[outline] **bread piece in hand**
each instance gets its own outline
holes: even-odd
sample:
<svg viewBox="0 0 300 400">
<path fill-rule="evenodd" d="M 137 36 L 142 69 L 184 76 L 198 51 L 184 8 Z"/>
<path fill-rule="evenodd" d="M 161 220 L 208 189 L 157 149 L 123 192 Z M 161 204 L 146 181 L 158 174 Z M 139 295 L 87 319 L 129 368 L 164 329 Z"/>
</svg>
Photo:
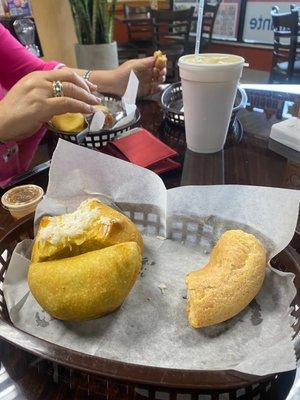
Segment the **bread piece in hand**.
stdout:
<svg viewBox="0 0 300 400">
<path fill-rule="evenodd" d="M 241 230 L 229 230 L 222 235 L 212 251 L 210 258 L 209 263 L 200 269 L 187 274 L 186 279 L 188 299 L 187 311 L 189 324 L 195 328 L 205 327 L 225 321 L 234 316 L 244 309 L 260 291 L 265 276 L 266 268 L 266 252 L 262 244 L 254 235 L 245 233 Z"/>
<path fill-rule="evenodd" d="M 155 66 L 157 69 L 161 70 L 166 67 L 167 63 L 167 59 L 166 55 L 162 54 L 163 53 L 159 50 L 154 52 Z"/>
<path fill-rule="evenodd" d="M 136 242 L 127 242 L 76 256 L 63 259 L 30 264 L 28 276 L 28 283 L 32 294 L 44 310 L 54 317 L 63 320 L 84 320 L 96 318 L 113 311 L 121 305 L 135 283 L 141 268 L 141 252 Z"/>
<path fill-rule="evenodd" d="M 41 219 L 33 247 L 32 254 L 32 262 L 38 262 L 57 259 L 74 256 L 106 247 L 125 242 L 133 241 L 137 243 L 142 253 L 143 250 L 143 241 L 140 233 L 132 221 L 124 215 L 95 199 L 88 199 L 80 204 L 78 208 L 75 212 L 53 217 L 46 216 Z"/>
</svg>

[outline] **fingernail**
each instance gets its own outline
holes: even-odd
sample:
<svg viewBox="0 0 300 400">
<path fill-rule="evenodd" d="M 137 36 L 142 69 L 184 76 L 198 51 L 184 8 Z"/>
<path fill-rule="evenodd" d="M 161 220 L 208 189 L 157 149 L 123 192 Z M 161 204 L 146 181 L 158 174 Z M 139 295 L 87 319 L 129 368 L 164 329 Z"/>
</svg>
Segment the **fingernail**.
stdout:
<svg viewBox="0 0 300 400">
<path fill-rule="evenodd" d="M 101 101 L 99 98 L 93 95 L 90 95 L 91 100 L 96 104 L 99 104 Z"/>
<path fill-rule="evenodd" d="M 95 97 L 99 105 L 102 101 L 101 98 L 100 98 L 96 96 Z"/>
</svg>

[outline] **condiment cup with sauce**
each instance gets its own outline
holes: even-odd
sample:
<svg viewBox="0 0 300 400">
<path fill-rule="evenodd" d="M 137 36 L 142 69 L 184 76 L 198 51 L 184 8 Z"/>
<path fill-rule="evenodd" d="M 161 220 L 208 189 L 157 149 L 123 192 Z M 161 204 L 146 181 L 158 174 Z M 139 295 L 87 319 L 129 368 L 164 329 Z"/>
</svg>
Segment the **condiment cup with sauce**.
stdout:
<svg viewBox="0 0 300 400">
<path fill-rule="evenodd" d="M 44 192 L 42 188 L 36 185 L 29 184 L 16 187 L 9 190 L 2 196 L 1 201 L 4 208 L 8 210 L 11 214 L 14 219 L 19 219 L 25 216 L 34 212 L 38 204 L 42 198 L 44 194 Z"/>
</svg>

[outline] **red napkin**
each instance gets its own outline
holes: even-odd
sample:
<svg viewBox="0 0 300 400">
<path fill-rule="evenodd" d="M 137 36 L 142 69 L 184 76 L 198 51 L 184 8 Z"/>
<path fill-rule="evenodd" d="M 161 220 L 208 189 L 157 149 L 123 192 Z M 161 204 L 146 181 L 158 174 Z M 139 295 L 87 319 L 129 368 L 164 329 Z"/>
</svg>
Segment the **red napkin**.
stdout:
<svg viewBox="0 0 300 400">
<path fill-rule="evenodd" d="M 121 159 L 132 162 L 132 163 L 149 169 L 158 174 L 180 167 L 180 163 L 174 161 L 169 158 L 177 155 L 176 151 L 171 148 L 162 142 L 145 129 L 143 128 L 138 128 L 138 131 L 129 135 L 108 143 L 103 152 Z"/>
</svg>

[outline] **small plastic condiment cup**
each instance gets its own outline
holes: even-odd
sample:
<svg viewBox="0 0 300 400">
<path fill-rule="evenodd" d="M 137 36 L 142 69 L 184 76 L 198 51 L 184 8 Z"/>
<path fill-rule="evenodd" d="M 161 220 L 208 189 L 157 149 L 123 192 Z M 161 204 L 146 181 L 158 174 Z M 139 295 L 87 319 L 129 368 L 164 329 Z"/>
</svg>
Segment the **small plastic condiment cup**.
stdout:
<svg viewBox="0 0 300 400">
<path fill-rule="evenodd" d="M 29 184 L 16 187 L 9 190 L 1 197 L 1 201 L 4 208 L 8 210 L 11 214 L 14 219 L 19 219 L 25 216 L 34 212 L 38 204 L 41 200 L 44 194 L 44 192 L 42 188 L 36 185 Z"/>
</svg>

